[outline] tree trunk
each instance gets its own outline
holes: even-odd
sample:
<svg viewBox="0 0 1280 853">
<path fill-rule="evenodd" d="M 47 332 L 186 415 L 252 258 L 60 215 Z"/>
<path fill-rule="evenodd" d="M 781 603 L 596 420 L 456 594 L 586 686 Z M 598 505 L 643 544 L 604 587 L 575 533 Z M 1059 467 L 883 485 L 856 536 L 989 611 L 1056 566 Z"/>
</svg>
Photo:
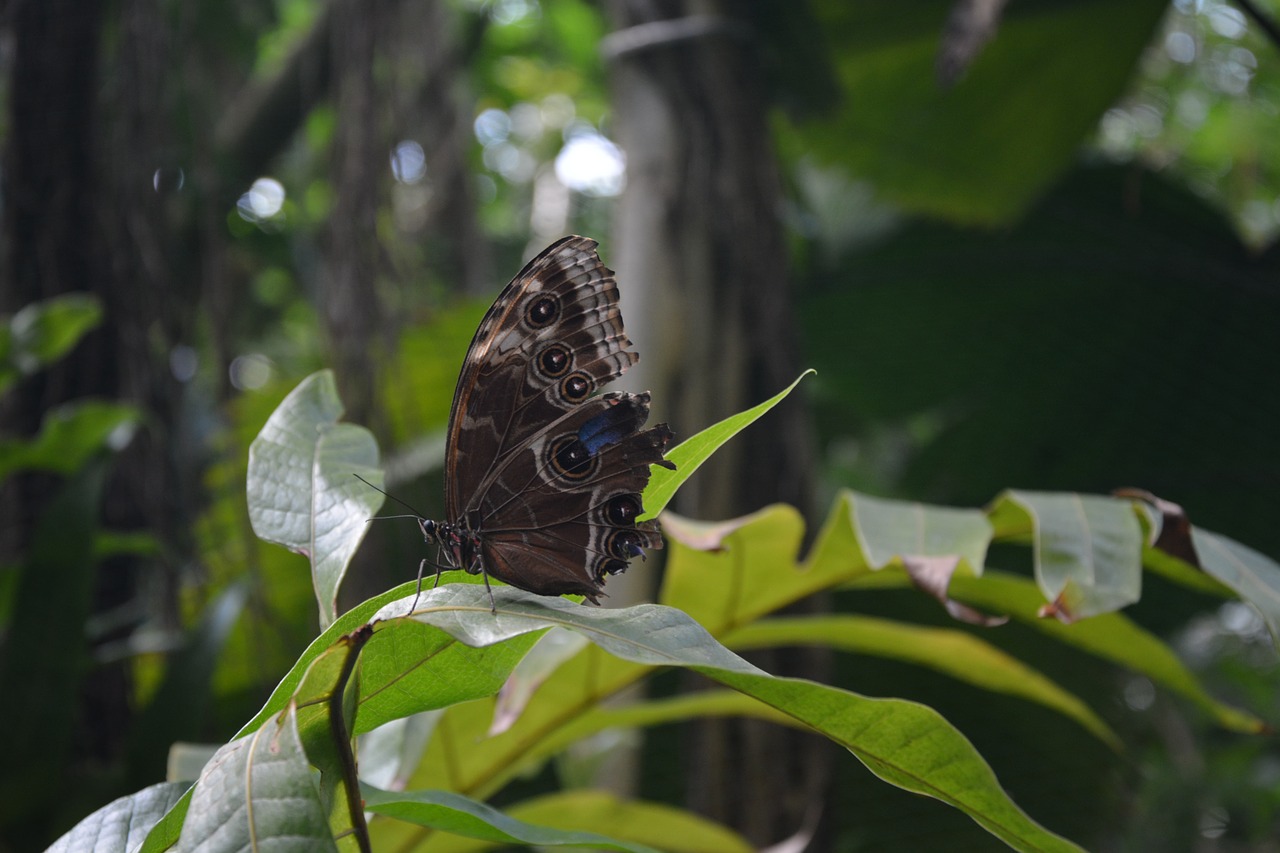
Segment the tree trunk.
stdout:
<svg viewBox="0 0 1280 853">
<path fill-rule="evenodd" d="M 611 62 L 617 138 L 627 156 L 628 184 L 616 213 L 612 261 L 624 286 L 629 331 L 645 352 L 632 380 L 654 388 L 654 410 L 683 437 L 775 394 L 799 373 L 798 345 L 788 290 L 788 260 L 780 212 L 782 195 L 751 30 L 732 3 L 614 1 L 607 4 L 615 30 L 603 47 Z M 687 759 L 687 799 L 692 808 L 742 830 L 754 844 L 765 845 L 797 832 L 811 805 L 820 801 L 828 761 L 812 739 L 758 723 L 733 721 L 696 725 Z M 808 510 L 813 466 L 809 424 L 804 407 L 791 401 L 726 446 L 683 488 L 676 505 L 681 512 L 706 518 L 727 518 L 782 500 Z M 822 656 L 770 656 L 759 663 L 774 672 L 819 677 Z"/>
</svg>

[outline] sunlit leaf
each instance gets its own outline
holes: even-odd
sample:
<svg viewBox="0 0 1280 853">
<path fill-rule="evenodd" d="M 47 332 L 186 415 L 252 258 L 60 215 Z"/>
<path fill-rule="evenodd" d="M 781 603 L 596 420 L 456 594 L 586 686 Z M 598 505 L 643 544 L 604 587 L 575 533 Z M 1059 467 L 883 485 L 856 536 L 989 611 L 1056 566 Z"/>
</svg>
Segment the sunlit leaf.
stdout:
<svg viewBox="0 0 1280 853">
<path fill-rule="evenodd" d="M 680 486 L 721 446 L 743 429 L 756 421 L 788 396 L 803 379 L 815 371 L 809 370 L 803 373 L 786 388 L 771 398 L 751 408 L 727 418 L 705 429 L 681 443 L 666 454 L 666 459 L 676 465 L 675 471 L 652 465 L 650 482 L 644 493 L 645 518 L 654 518 L 664 509 Z"/>
<path fill-rule="evenodd" d="M 879 778 L 901 788 L 938 799 L 960 809 L 989 832 L 1017 850 L 1076 851 L 1079 847 L 1037 824 L 1008 798 L 992 771 L 969 741 L 930 707 L 902 700 L 869 698 L 810 681 L 770 677 L 697 667 L 702 674 L 742 691 L 790 715 L 848 749 Z"/>
</svg>

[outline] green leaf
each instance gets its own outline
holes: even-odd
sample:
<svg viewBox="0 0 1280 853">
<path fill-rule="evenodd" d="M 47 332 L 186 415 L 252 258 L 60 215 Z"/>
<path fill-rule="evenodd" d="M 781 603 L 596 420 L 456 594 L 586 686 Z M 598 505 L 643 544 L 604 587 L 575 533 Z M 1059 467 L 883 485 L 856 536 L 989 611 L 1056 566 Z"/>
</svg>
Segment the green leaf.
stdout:
<svg viewBox="0 0 1280 853">
<path fill-rule="evenodd" d="M 1033 851 L 1080 850 L 1077 846 L 1040 826 L 1017 807 L 1001 788 L 994 774 L 970 742 L 931 708 L 904 700 L 871 698 L 808 681 L 695 667 L 697 671 L 754 697 L 786 713 L 849 750 L 878 777 L 901 788 L 929 796 L 960 809 L 989 832 L 1016 849 Z"/>
<path fill-rule="evenodd" d="M 1227 537 L 1198 528 L 1192 528 L 1192 540 L 1205 572 L 1220 581 L 1240 596 L 1241 600 L 1253 606 L 1262 616 L 1276 644 L 1280 644 L 1280 565 L 1264 555 Z"/>
<path fill-rule="evenodd" d="M 909 702 L 873 699 L 807 682 L 773 678 L 729 652 L 683 612 L 658 605 L 644 605 L 618 610 L 597 610 L 508 588 L 497 588 L 498 616 L 489 613 L 488 597 L 480 586 L 456 586 L 429 591 L 413 612 L 413 620 L 426 620 L 467 644 L 497 642 L 551 625 L 578 631 L 611 654 L 641 666 L 672 665 L 688 667 L 751 695 L 848 747 L 878 776 L 896 785 L 937 798 L 964 810 L 985 828 L 1021 849 L 1075 849 L 1028 819 L 1000 789 L 990 769 L 967 741 L 934 711 Z M 456 791 L 478 795 L 495 783 L 491 777 L 499 768 L 483 767 L 497 742 L 518 743 L 526 754 L 533 728 L 546 722 L 528 711 L 511 729 L 481 744 L 482 715 L 470 708 L 465 715 L 445 714 L 433 742 L 471 743 L 466 753 L 451 751 L 444 777 Z M 597 661 L 589 690 L 599 698 L 609 685 L 632 680 L 642 672 L 602 666 Z M 551 691 L 559 721 L 550 731 L 572 720 L 582 687 L 569 691 Z M 406 610 L 411 601 L 400 601 L 385 608 L 381 615 L 385 619 Z M 551 681 L 569 671 L 584 654 L 559 669 Z M 423 765 L 430 774 L 433 762 L 430 748 Z"/>
<path fill-rule="evenodd" d="M 439 708 L 495 694 L 538 637 L 521 631 L 502 644 L 483 648 L 466 647 L 450 634 L 412 619 L 400 619 L 380 624 L 365 647 L 361 668 L 362 702 L 356 721 L 356 734 L 369 731 L 392 720 L 427 710 Z M 298 689 L 309 666 L 342 638 L 373 618 L 387 605 L 397 602 L 403 610 L 415 599 L 416 583 L 408 583 L 365 602 L 342 615 L 312 643 L 277 686 L 261 711 L 238 733 L 241 737 L 264 723 L 267 718 L 283 709 Z M 464 572 L 445 573 L 440 590 L 474 587 L 484 594 L 478 583 L 447 583 Z M 428 591 L 424 591 L 420 603 L 431 600 Z"/>
<path fill-rule="evenodd" d="M 131 795 L 118 799 L 99 809 L 81 821 L 49 847 L 47 853 L 80 853 L 91 850 L 97 853 L 134 851 L 153 826 L 190 787 L 184 783 L 161 783 L 143 789 Z"/>
<path fill-rule="evenodd" d="M 1072 719 L 1118 752 L 1122 747 L 1118 735 L 1082 701 L 1034 669 L 979 638 L 957 630 L 916 626 L 873 617 L 833 615 L 808 617 L 776 617 L 739 628 L 722 639 L 726 645 L 738 651 L 792 645 L 821 646 L 921 665 L 980 688 L 1036 702 Z"/>
<path fill-rule="evenodd" d="M 350 802 L 350 796 L 359 796 L 344 782 L 355 779 L 355 760 L 352 751 L 352 731 L 359 700 L 360 684 L 357 667 L 361 653 L 372 632 L 372 626 L 366 624 L 349 634 L 343 636 L 310 663 L 289 703 L 288 708 L 296 708 L 296 728 L 309 763 L 320 771 L 320 794 L 323 802 L 330 805 L 330 827 L 335 835 L 354 831 L 365 832 L 362 817 L 358 828 L 353 824 L 360 811 L 359 804 Z"/>
<path fill-rule="evenodd" d="M 666 459 L 676 465 L 675 471 L 658 466 L 651 466 L 651 478 L 644 494 L 645 512 L 641 519 L 654 518 L 662 512 L 680 486 L 717 450 L 736 434 L 757 420 L 788 396 L 803 379 L 814 371 L 806 370 L 785 389 L 769 399 L 749 409 L 725 419 L 701 431 L 683 442 L 666 454 Z"/>
<path fill-rule="evenodd" d="M 803 531 L 803 520 L 793 507 L 777 504 L 742 518 L 719 524 L 692 523 L 667 511 L 661 518 L 669 549 L 659 600 L 664 604 L 684 610 L 716 636 L 847 578 L 857 567 L 832 562 L 816 570 L 799 570 L 796 561 Z"/>
<path fill-rule="evenodd" d="M 0 338 L 0 393 L 21 375 L 27 375 L 60 358 L 72 349 L 84 334 L 100 323 L 102 311 L 99 301 L 88 293 L 71 293 L 28 305 L 20 310 L 9 320 L 7 333 Z"/>
<path fill-rule="evenodd" d="M 825 45 L 832 45 L 832 60 L 852 106 L 798 130 L 805 150 L 875 183 L 877 193 L 909 209 L 962 221 L 995 224 L 1012 219 L 1074 161 L 1081 141 L 1094 130 L 1100 117 L 1119 97 L 1166 8 L 1164 0 L 1011 4 L 1000 19 L 999 30 L 956 86 L 939 85 L 935 71 L 940 40 L 952 4 L 943 0 L 902 4 L 888 0 L 848 3 L 827 1 L 815 5 Z"/>
<path fill-rule="evenodd" d="M 296 728 L 295 709 L 292 705 L 285 712 L 248 737 L 232 741 L 217 752 L 194 787 L 177 850 L 206 852 L 269 848 L 275 850 L 337 850 L 322 801 Z"/>
<path fill-rule="evenodd" d="M 337 590 L 354 553 L 367 529 L 367 522 L 382 505 L 383 495 L 356 479 L 357 474 L 380 488 L 382 483 L 377 446 L 372 434 L 362 427 L 337 422 L 343 411 L 331 371 L 321 371 L 305 379 L 277 408 L 250 447 L 247 492 L 251 523 L 259 537 L 285 546 L 309 558 L 323 627 L 335 621 Z"/>
<path fill-rule="evenodd" d="M 595 849 L 656 853 L 655 849 L 642 844 L 630 843 L 596 833 L 551 828 L 513 818 L 489 806 L 458 794 L 444 791 L 390 792 L 362 785 L 362 792 L 368 811 L 454 834 L 501 844 L 514 844 L 556 847 L 589 847 Z"/>
<path fill-rule="evenodd" d="M 704 665 L 750 672 L 761 671 L 716 642 L 704 627 L 679 610 L 654 604 L 643 604 L 621 609 L 590 608 L 559 597 L 540 596 L 510 587 L 493 588 L 493 614 L 488 591 L 475 584 L 451 584 L 423 591 L 409 617 L 413 596 L 386 605 L 374 618 L 384 622 L 398 618 L 433 626 L 470 647 L 485 647 L 555 626 L 577 632 L 608 653 L 627 661 L 650 666 L 681 665 Z M 380 625 L 378 633 L 403 629 L 403 624 Z M 407 655 L 405 661 L 418 662 Z"/>
<path fill-rule="evenodd" d="M 999 536 L 1023 537 L 1029 527 L 1033 537 L 1036 579 L 1054 614 L 1068 621 L 1120 609 L 1139 600 L 1141 591 L 1143 532 L 1131 500 L 1078 494 L 1008 491 L 996 499 L 990 514 Z"/>
<path fill-rule="evenodd" d="M 127 444 L 141 418 L 138 409 L 132 406 L 88 400 L 76 400 L 51 409 L 45 413 L 39 433 L 31 440 L 0 440 L 0 481 L 18 470 L 38 470 L 67 475 L 78 470 L 105 448 L 120 450 Z"/>
</svg>

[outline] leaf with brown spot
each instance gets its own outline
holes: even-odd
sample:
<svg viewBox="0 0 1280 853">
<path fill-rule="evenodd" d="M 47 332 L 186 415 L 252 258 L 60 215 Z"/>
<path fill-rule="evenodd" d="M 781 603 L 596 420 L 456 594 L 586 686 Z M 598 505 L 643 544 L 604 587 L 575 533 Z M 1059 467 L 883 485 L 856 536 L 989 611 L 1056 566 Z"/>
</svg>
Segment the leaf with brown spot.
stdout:
<svg viewBox="0 0 1280 853">
<path fill-rule="evenodd" d="M 950 598 L 948 591 L 950 581 L 961 560 L 958 556 L 913 556 L 903 556 L 902 561 L 907 574 L 914 586 L 938 600 L 955 620 L 978 626 L 993 627 L 1005 624 L 1008 620 L 1008 616 L 992 616 Z"/>
</svg>

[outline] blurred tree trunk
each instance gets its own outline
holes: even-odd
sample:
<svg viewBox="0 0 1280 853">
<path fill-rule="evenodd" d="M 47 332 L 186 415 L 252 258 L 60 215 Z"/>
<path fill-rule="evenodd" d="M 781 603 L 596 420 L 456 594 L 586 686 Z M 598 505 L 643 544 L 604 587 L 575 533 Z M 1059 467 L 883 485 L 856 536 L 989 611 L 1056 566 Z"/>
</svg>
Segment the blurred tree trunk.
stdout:
<svg viewBox="0 0 1280 853">
<path fill-rule="evenodd" d="M 614 0 L 606 5 L 614 28 L 603 49 L 611 64 L 617 138 L 627 155 L 628 183 L 616 213 L 612 262 L 636 305 L 626 310 L 632 338 L 648 342 L 637 372 L 640 384 L 653 387 L 656 412 L 683 437 L 775 394 L 799 373 L 798 345 L 787 280 L 788 257 L 780 214 L 782 195 L 753 34 L 739 4 Z M 730 721 L 697 725 L 687 759 L 687 799 L 692 808 L 742 830 L 755 845 L 771 844 L 797 831 L 815 803 L 821 803 L 828 752 L 811 738 L 756 722 Z M 792 400 L 729 444 L 681 490 L 677 509 L 701 518 L 728 518 L 779 500 L 809 509 L 813 466 L 809 424 L 804 407 Z M 775 673 L 821 678 L 825 657 L 801 654 L 756 661 Z"/>
<path fill-rule="evenodd" d="M 76 291 L 96 295 L 104 308 L 104 321 L 66 358 L 20 383 L 4 400 L 0 432 L 30 437 L 51 408 L 86 397 L 132 403 L 144 413 L 144 425 L 115 463 L 101 506 L 102 523 L 116 532 L 152 531 L 162 545 L 159 559 L 120 554 L 99 560 L 92 573 L 92 591 L 67 590 L 67 602 L 83 598 L 92 610 L 80 613 L 68 603 L 65 631 L 88 632 L 85 653 L 127 640 L 147 613 L 159 624 L 175 625 L 174 561 L 182 559 L 191 513 L 174 459 L 181 390 L 168 368 L 170 349 L 194 314 L 194 297 L 181 284 L 192 279 L 172 274 L 172 256 L 178 249 L 164 219 L 176 184 L 165 129 L 174 92 L 166 71 L 170 64 L 169 25 L 151 0 L 124 0 L 105 18 L 100 4 L 53 0 L 13 4 L 7 25 L 15 48 L 8 86 L 10 107 L 3 174 L 5 273 L 1 310 L 10 312 L 34 301 Z M 50 779 L 68 771 L 51 756 L 64 755 L 79 778 L 90 768 L 118 760 L 133 718 L 129 663 L 115 658 L 112 663 L 78 662 L 83 671 L 72 748 L 60 754 L 61 744 L 48 744 Z M 3 535 L 6 558 L 25 549 L 32 521 L 44 509 L 55 478 L 30 474 L 9 479 L 3 486 Z M 78 797 L 116 796 L 123 781 L 118 778 L 81 786 Z M 101 626 L 95 632 L 80 621 L 91 614 Z M 60 607 L 55 602 L 21 602 L 21 606 Z M 113 73 L 103 75 L 105 44 Z M 162 757 L 147 778 L 163 771 Z"/>
<path fill-rule="evenodd" d="M 377 221 L 380 194 L 386 185 L 389 146 L 388 128 L 375 80 L 374 68 L 378 36 L 387 31 L 389 0 L 335 0 L 333 29 L 334 100 L 338 118 L 333 148 L 335 204 L 328 223 L 326 276 L 321 290 L 321 310 L 343 401 L 353 422 L 368 423 L 375 410 L 375 383 L 370 382 L 384 340 L 377 335 L 385 317 L 378 285 L 380 256 Z"/>
</svg>

